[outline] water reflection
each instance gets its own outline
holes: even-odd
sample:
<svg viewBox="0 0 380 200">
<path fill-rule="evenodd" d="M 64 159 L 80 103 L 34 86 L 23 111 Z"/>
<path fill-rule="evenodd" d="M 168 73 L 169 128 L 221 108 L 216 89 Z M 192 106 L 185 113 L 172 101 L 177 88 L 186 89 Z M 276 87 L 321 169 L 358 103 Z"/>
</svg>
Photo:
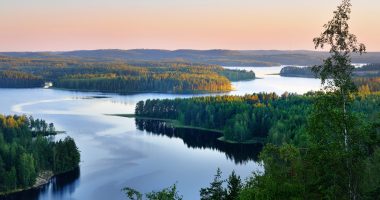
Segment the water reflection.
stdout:
<svg viewBox="0 0 380 200">
<path fill-rule="evenodd" d="M 234 144 L 222 142 L 217 139 L 221 137 L 221 133 L 209 131 L 195 129 L 185 128 L 174 128 L 171 124 L 164 121 L 143 119 L 135 119 L 136 127 L 140 130 L 145 131 L 150 134 L 161 135 L 166 136 L 170 138 L 181 138 L 188 148 L 210 149 L 225 153 L 227 159 L 232 160 L 237 164 L 244 164 L 250 161 L 257 161 L 258 155 L 262 148 L 262 144 Z"/>
<path fill-rule="evenodd" d="M 70 172 L 58 175 L 51 179 L 49 184 L 47 184 L 41 187 L 36 189 L 32 189 L 14 194 L 4 197 L 0 197 L 1 200 L 26 200 L 49 199 L 64 199 L 71 194 L 73 194 L 80 182 L 80 167 Z"/>
</svg>

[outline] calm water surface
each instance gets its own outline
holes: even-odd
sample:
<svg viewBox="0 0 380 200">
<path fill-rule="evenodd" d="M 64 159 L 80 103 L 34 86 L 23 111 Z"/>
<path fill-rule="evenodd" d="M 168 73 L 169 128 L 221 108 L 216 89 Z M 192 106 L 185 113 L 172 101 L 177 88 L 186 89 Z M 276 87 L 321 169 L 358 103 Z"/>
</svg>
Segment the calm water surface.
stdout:
<svg viewBox="0 0 380 200">
<path fill-rule="evenodd" d="M 68 135 L 74 138 L 81 152 L 80 170 L 54 178 L 51 183 L 40 189 L 22 193 L 8 199 L 36 199 L 40 200 L 57 199 L 99 200 L 110 199 L 126 199 L 120 189 L 126 186 L 132 187 L 144 192 L 160 189 L 176 183 L 185 200 L 199 199 L 199 189 L 208 185 L 216 171 L 217 167 L 222 169 L 224 178 L 234 170 L 244 178 L 250 175 L 252 171 L 263 169 L 255 160 L 260 147 L 239 145 L 234 146 L 222 144 L 216 141 L 217 135 L 208 135 L 201 132 L 180 129 L 176 130 L 155 124 L 144 125 L 134 119 L 107 115 L 108 114 L 133 113 L 135 105 L 138 101 L 155 98 L 187 98 L 195 95 L 151 94 L 121 95 L 77 92 L 49 89 L 0 89 L 0 113 L 7 114 L 25 114 L 44 119 L 55 124 L 57 129 L 66 131 Z M 235 90 L 228 94 L 238 95 L 257 92 L 275 92 L 280 94 L 286 91 L 300 93 L 320 89 L 319 79 L 287 78 L 276 75 L 267 75 L 278 73 L 281 67 L 263 68 L 245 68 L 253 71 L 262 79 L 233 83 Z M 100 96 L 108 98 L 97 98 Z"/>
</svg>

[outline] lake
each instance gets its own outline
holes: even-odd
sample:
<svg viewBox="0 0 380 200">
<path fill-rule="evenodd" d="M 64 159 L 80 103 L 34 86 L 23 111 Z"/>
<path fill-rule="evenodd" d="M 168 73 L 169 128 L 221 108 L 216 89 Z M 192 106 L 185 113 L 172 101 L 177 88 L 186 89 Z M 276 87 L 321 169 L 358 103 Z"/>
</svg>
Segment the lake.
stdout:
<svg viewBox="0 0 380 200">
<path fill-rule="evenodd" d="M 162 189 L 176 183 L 185 200 L 199 199 L 199 188 L 209 186 L 218 167 L 222 170 L 225 179 L 233 170 L 244 179 L 254 171 L 262 171 L 262 166 L 255 161 L 260 150 L 260 146 L 230 145 L 220 143 L 215 139 L 219 136 L 194 130 L 174 129 L 170 127 L 166 127 L 157 122 L 142 122 L 134 119 L 114 116 L 108 114 L 134 113 L 135 104 L 139 101 L 148 99 L 179 98 L 186 98 L 199 95 L 159 94 L 153 93 L 128 95 L 106 94 L 90 92 L 79 92 L 51 89 L 0 89 L 0 113 L 7 114 L 21 114 L 32 115 L 36 118 L 42 118 L 55 124 L 57 130 L 67 131 L 66 135 L 58 135 L 57 138 L 62 138 L 68 135 L 74 138 L 81 152 L 81 158 L 80 169 L 73 172 L 56 177 L 43 188 L 20 193 L 6 199 L 34 199 L 38 200 L 83 199 L 99 200 L 110 199 L 126 199 L 121 189 L 126 186 L 145 192 Z M 278 74 L 282 67 L 256 67 L 252 68 L 230 67 L 242 69 L 253 70 L 260 79 L 249 81 L 234 82 L 233 86 L 235 90 L 226 94 L 239 95 L 261 92 L 274 92 L 281 94 L 286 91 L 301 94 L 311 90 L 319 90 L 321 81 L 314 79 L 280 77 L 272 74 Z"/>
</svg>

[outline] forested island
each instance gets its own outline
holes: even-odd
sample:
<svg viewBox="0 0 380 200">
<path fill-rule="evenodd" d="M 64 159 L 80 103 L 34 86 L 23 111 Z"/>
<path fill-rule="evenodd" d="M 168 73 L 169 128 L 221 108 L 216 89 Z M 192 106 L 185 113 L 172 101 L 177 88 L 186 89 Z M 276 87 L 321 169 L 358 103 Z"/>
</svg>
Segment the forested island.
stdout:
<svg viewBox="0 0 380 200">
<path fill-rule="evenodd" d="M 191 93 L 214 92 L 226 92 L 232 90 L 231 81 L 250 80 L 255 79 L 255 73 L 241 70 L 231 70 L 215 65 L 204 65 L 179 62 L 134 62 L 130 64 L 123 62 L 103 62 L 74 59 L 51 59 L 0 57 L 0 87 L 7 88 L 23 88 L 42 87 L 45 82 L 52 82 L 54 87 L 58 88 L 69 89 L 84 91 L 94 91 L 120 93 L 154 92 L 169 93 Z"/>
<path fill-rule="evenodd" d="M 57 133 L 52 123 L 48 124 L 43 120 L 33 118 L 24 116 L 8 116 L 0 115 L 0 196 L 34 187 L 38 187 L 48 182 L 50 178 L 54 175 L 65 173 L 78 168 L 80 160 L 80 153 L 73 139 L 67 136 L 64 140 L 55 141 L 51 136 Z"/>
<path fill-rule="evenodd" d="M 287 66 L 283 68 L 282 68 L 280 72 L 281 77 L 282 76 L 289 77 L 297 77 L 314 78 L 318 78 L 316 74 L 312 71 L 312 67 L 303 67 Z M 380 64 L 372 63 L 374 64 L 367 64 L 361 67 L 359 67 L 355 68 L 352 75 L 355 77 L 365 77 L 367 78 L 380 77 Z"/>
</svg>

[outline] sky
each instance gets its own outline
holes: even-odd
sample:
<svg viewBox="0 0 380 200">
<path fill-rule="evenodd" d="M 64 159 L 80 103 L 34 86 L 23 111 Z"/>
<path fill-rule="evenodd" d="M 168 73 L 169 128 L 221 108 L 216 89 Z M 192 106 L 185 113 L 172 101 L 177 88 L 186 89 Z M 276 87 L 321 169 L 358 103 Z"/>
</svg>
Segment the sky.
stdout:
<svg viewBox="0 0 380 200">
<path fill-rule="evenodd" d="M 0 51 L 63 51 L 85 49 L 170 49 L 220 49 L 253 50 L 275 49 L 282 50 L 314 50 L 312 39 L 320 34 L 323 29 L 323 25 L 332 17 L 332 13 L 341 0 L 204 0 L 55 0 L 0 0 Z M 352 0 L 353 5 L 351 19 L 351 32 L 358 36 L 359 41 L 366 44 L 368 51 L 380 51 L 380 23 L 379 16 L 380 0 Z"/>
</svg>

